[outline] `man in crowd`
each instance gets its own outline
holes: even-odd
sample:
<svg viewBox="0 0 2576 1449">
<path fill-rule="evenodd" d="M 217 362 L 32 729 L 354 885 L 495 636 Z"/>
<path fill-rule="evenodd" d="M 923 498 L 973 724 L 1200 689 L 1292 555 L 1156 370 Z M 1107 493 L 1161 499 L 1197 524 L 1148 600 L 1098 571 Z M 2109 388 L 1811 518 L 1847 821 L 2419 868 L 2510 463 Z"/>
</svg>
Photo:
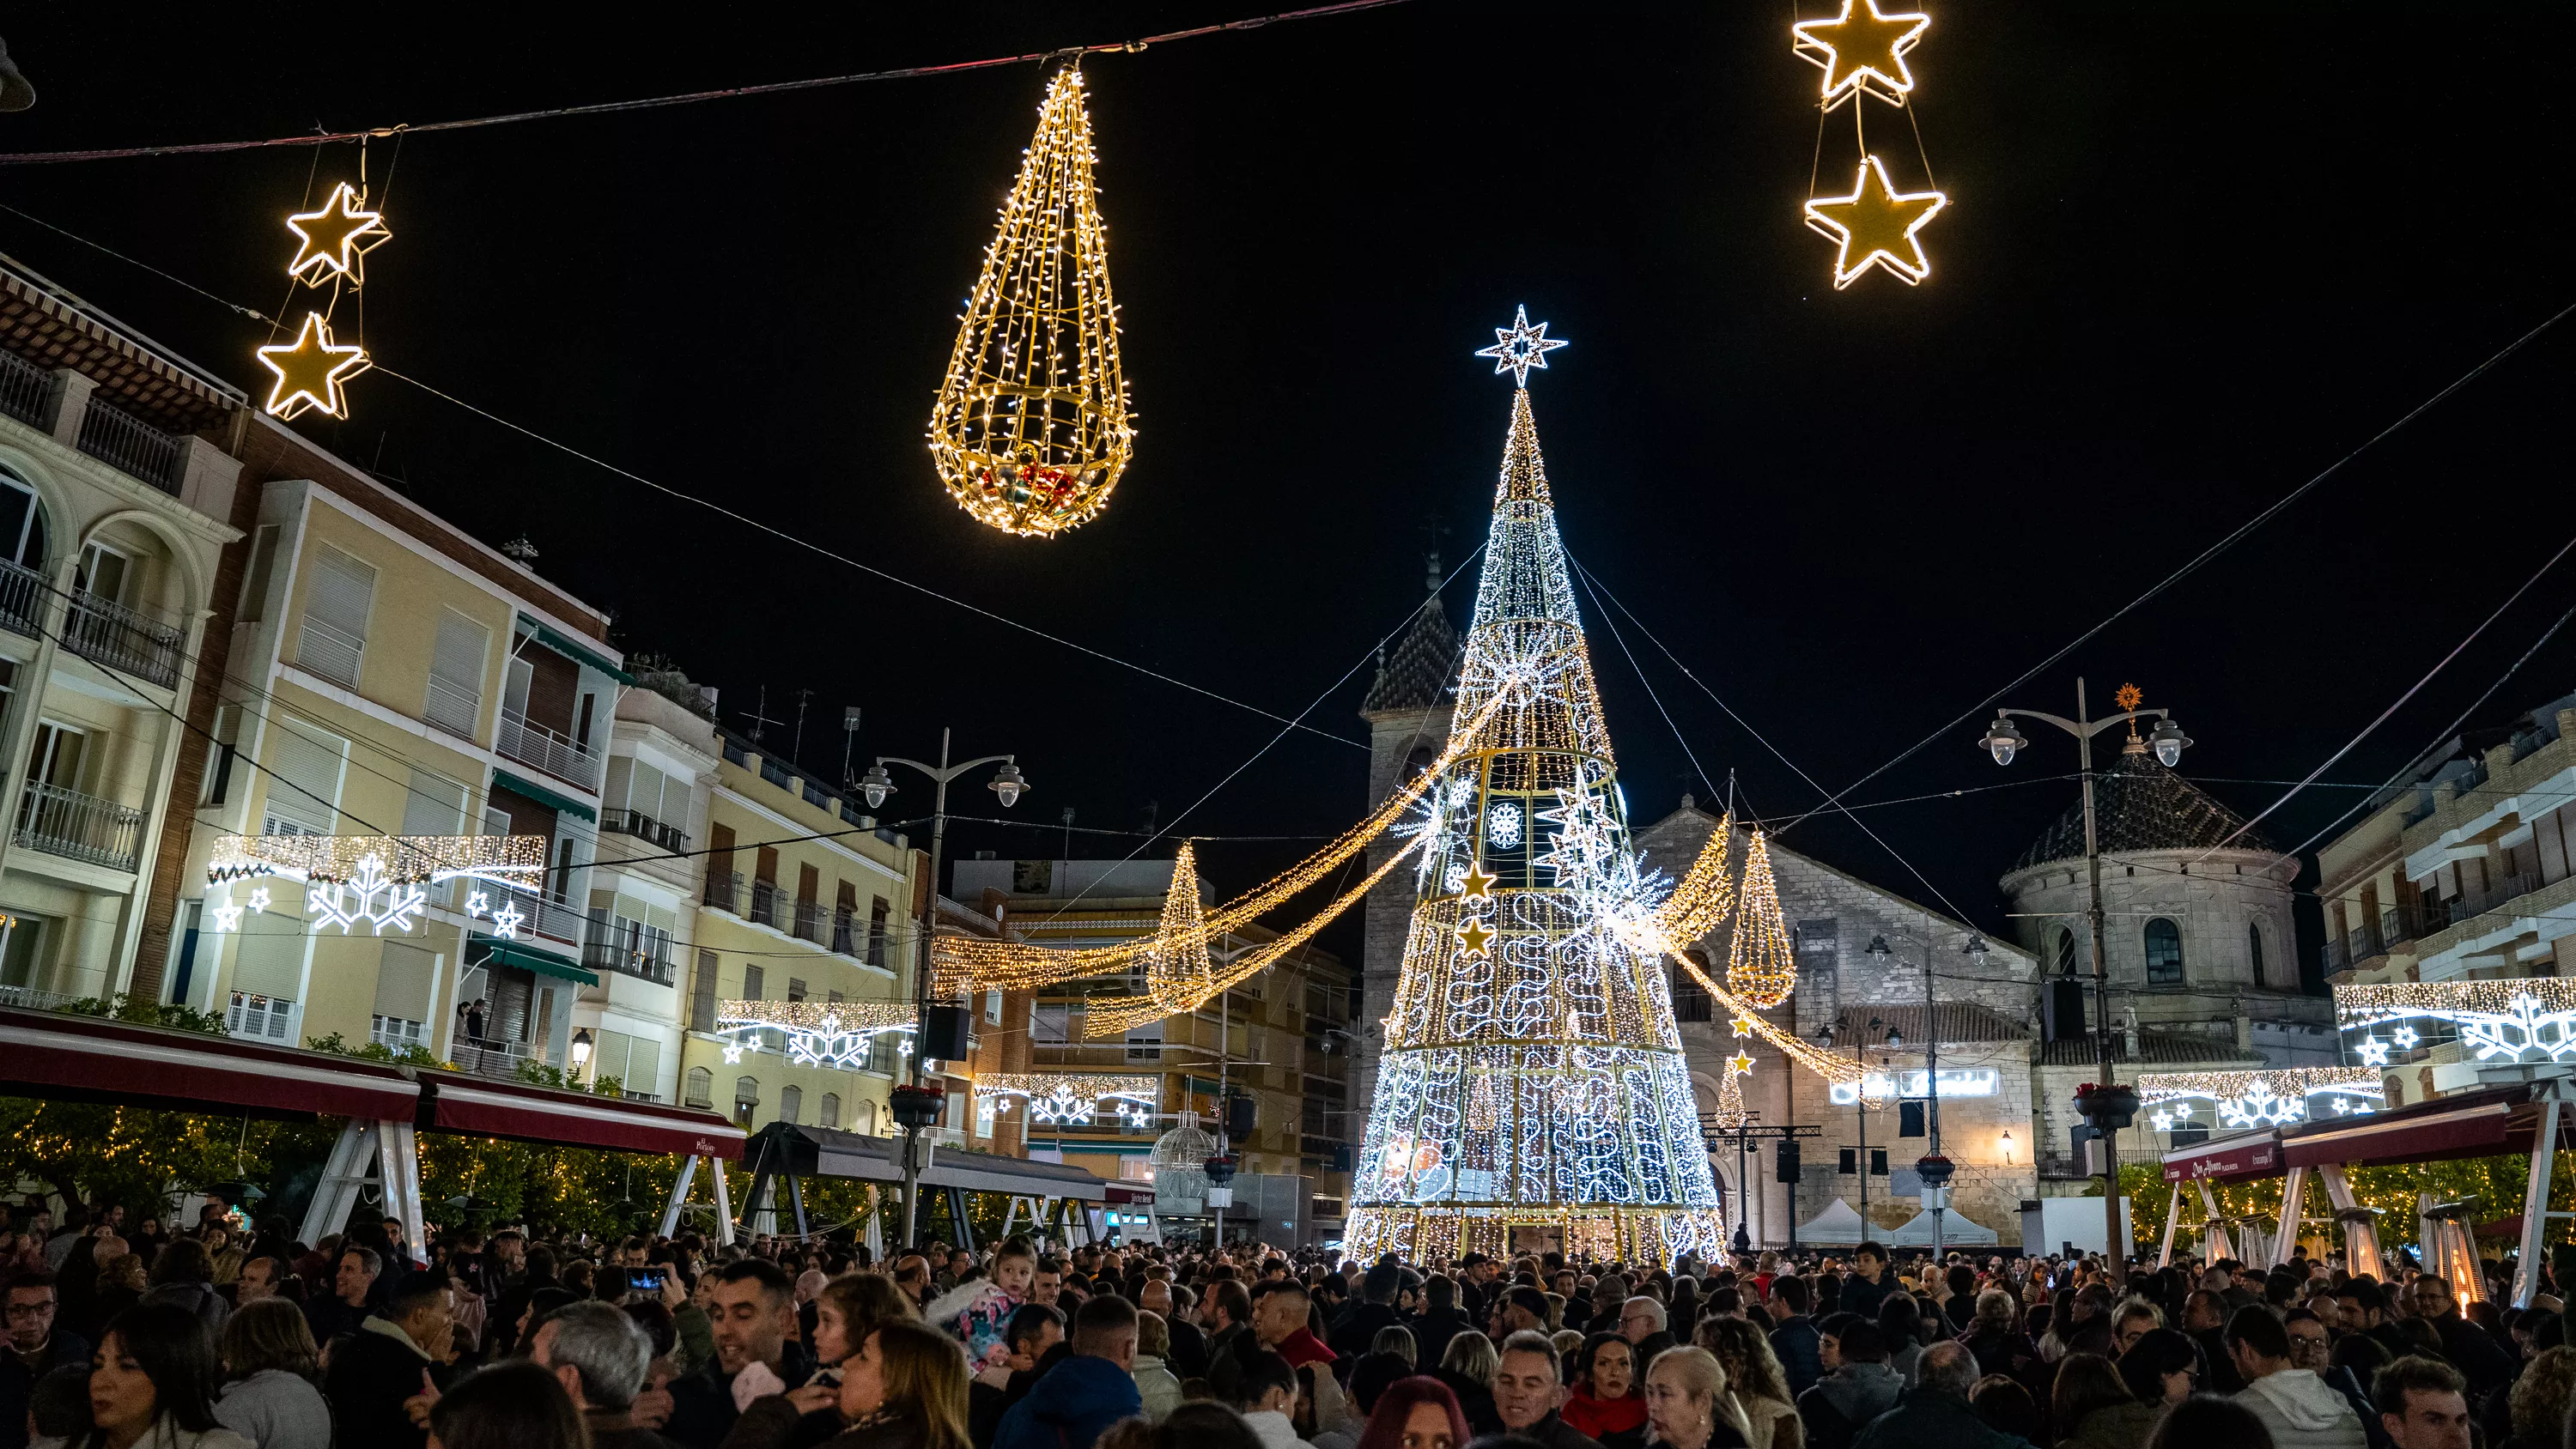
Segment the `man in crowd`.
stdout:
<svg viewBox="0 0 2576 1449">
<path fill-rule="evenodd" d="M 1673 1346 L 1676 1340 L 1668 1330 L 1666 1307 L 1659 1299 L 1643 1295 L 1627 1298 L 1622 1306 L 1618 1332 L 1631 1345 L 1634 1362 L 1645 1363 L 1655 1354 Z"/>
<path fill-rule="evenodd" d="M 1975 1358 L 1963 1343 L 1946 1339 L 1927 1348 L 1919 1361 L 1916 1385 L 1898 1406 L 1869 1423 L 1853 1442 L 1853 1449 L 2019 1449 L 2026 1441 L 1988 1426 L 1967 1402 L 1979 1375 Z"/>
<path fill-rule="evenodd" d="M 332 1295 L 308 1301 L 305 1312 L 317 1345 L 327 1345 L 337 1336 L 356 1333 L 369 1316 L 368 1300 L 383 1269 L 383 1261 L 371 1248 L 351 1247 L 337 1256 Z"/>
<path fill-rule="evenodd" d="M 1881 1303 L 1894 1285 L 1887 1273 L 1888 1257 L 1884 1246 L 1874 1241 L 1865 1241 L 1854 1252 L 1854 1272 L 1843 1281 L 1840 1302 L 1840 1310 L 1875 1320 Z"/>
<path fill-rule="evenodd" d="M 1003 1415 L 993 1449 L 1091 1449 L 1110 1425 L 1141 1413 L 1142 1399 L 1131 1372 L 1136 1350 L 1137 1320 L 1134 1308 L 1120 1298 L 1105 1295 L 1088 1300 L 1075 1315 L 1069 1353 L 1041 1375 L 1025 1396 Z"/>
<path fill-rule="evenodd" d="M 339 1443 L 422 1448 L 427 1433 L 406 1408 L 407 1402 L 437 1390 L 452 1352 L 454 1327 L 446 1274 L 424 1271 L 407 1274 L 396 1283 L 382 1314 L 364 1318 L 357 1332 L 333 1350 L 323 1384 Z"/>
<path fill-rule="evenodd" d="M 1505 1335 L 1526 1331 L 1546 1332 L 1548 1328 L 1549 1306 L 1545 1293 L 1535 1287 L 1524 1284 L 1511 1288 L 1503 1301 L 1502 1324 Z"/>
<path fill-rule="evenodd" d="M 1847 1313 L 1835 1313 L 1820 1324 L 1819 1349 L 1822 1377 L 1796 1399 L 1806 1449 L 1848 1449 L 1864 1426 L 1895 1405 L 1906 1389 L 1902 1378 L 1889 1366 L 1890 1348 L 1877 1322 Z"/>
<path fill-rule="evenodd" d="M 269 1256 L 246 1258 L 232 1287 L 233 1304 L 236 1308 L 267 1298 L 279 1296 L 285 1267 L 279 1259 Z"/>
<path fill-rule="evenodd" d="M 2409 1355 L 2384 1366 L 2374 1377 L 2370 1396 L 2381 1411 L 2381 1423 L 2395 1449 L 2471 1449 L 2471 1419 L 2465 1396 L 2467 1381 L 2454 1368 L 2423 1356 Z"/>
<path fill-rule="evenodd" d="M 1783 1369 L 1793 1402 L 1822 1377 L 1824 1370 L 1820 1360 L 1820 1334 L 1809 1316 L 1809 1289 L 1805 1280 L 1794 1276 L 1774 1276 L 1771 1291 L 1775 1312 L 1782 1314 L 1768 1340 Z"/>
<path fill-rule="evenodd" d="M 1002 1419 L 1064 1355 L 1053 1351 L 1067 1340 L 1067 1318 L 1058 1308 L 1025 1302 L 1006 1321 L 1003 1338 L 1009 1354 L 1004 1362 L 977 1375 L 969 1387 L 969 1436 L 976 1449 L 992 1449 Z"/>
<path fill-rule="evenodd" d="M 1168 1363 L 1176 1375 L 1183 1378 L 1202 1377 L 1207 1373 L 1207 1342 L 1199 1327 L 1190 1320 L 1191 1309 L 1187 1296 L 1189 1289 L 1176 1287 L 1166 1278 L 1149 1278 L 1141 1290 L 1138 1307 L 1165 1319 L 1169 1346 Z"/>
<path fill-rule="evenodd" d="M 1548 1449 L 1600 1449 L 1599 1443 L 1565 1423 L 1558 1412 L 1567 1394 L 1559 1374 L 1559 1357 L 1545 1332 L 1524 1330 L 1512 1333 L 1504 1342 L 1491 1384 L 1496 1409 L 1507 1434 L 1522 1437 Z"/>
<path fill-rule="evenodd" d="M 912 1301 L 916 1311 L 927 1304 L 932 1294 L 933 1281 L 932 1268 L 928 1258 L 918 1253 L 909 1253 L 899 1257 L 894 1266 L 894 1278 L 897 1285 Z"/>
<path fill-rule="evenodd" d="M 2439 1337 L 2445 1358 L 2467 1378 L 2472 1393 L 2481 1398 L 2516 1376 L 2517 1367 L 2511 1355 L 2489 1333 L 2461 1317 L 2449 1282 L 2437 1274 L 2427 1273 L 2412 1284 L 2414 1313 L 2429 1322 Z"/>
<path fill-rule="evenodd" d="M 1372 1267 L 1361 1277 L 1360 1294 L 1332 1324 L 1328 1344 L 1339 1358 L 1357 1358 L 1367 1353 L 1378 1332 L 1387 1327 L 1402 1326 L 1404 1321 L 1394 1305 L 1401 1283 L 1402 1269 L 1390 1258 Z"/>
<path fill-rule="evenodd" d="M 1065 1282 L 1065 1268 L 1062 1261 L 1050 1255 L 1039 1258 L 1031 1281 L 1029 1301 L 1051 1307 L 1060 1307 L 1060 1299 Z"/>
<path fill-rule="evenodd" d="M 2192 1292 L 2185 1300 L 2183 1329 L 2202 1349 L 2209 1368 L 2209 1379 L 2201 1386 L 2206 1391 L 2223 1395 L 2235 1395 L 2246 1386 L 2225 1343 L 2226 1309 L 2224 1298 L 2215 1290 L 2204 1288 Z"/>
<path fill-rule="evenodd" d="M 748 1257 L 712 1271 L 708 1296 L 714 1354 L 704 1367 L 669 1384 L 674 1409 L 662 1432 L 686 1449 L 717 1449 L 740 1416 L 738 1402 L 802 1386 L 813 1370 L 803 1348 L 788 1341 L 795 1322 L 793 1279 L 773 1262 Z"/>
<path fill-rule="evenodd" d="M 585 1419 L 592 1449 L 671 1449 L 670 1440 L 634 1422 L 634 1403 L 645 1384 L 652 1357 L 652 1340 L 630 1315 L 607 1303 L 587 1300 L 557 1309 L 532 1335 L 530 1361 L 553 1372 Z"/>
<path fill-rule="evenodd" d="M 1249 1332 L 1252 1309 L 1250 1298 L 1242 1284 L 1228 1279 L 1209 1284 L 1202 1309 L 1210 1364 L 1226 1349 L 1234 1338 Z"/>
<path fill-rule="evenodd" d="M 2248 1386 L 2232 1397 L 2263 1422 L 2275 1449 L 2364 1449 L 2367 1440 L 2360 1419 L 2343 1396 L 2308 1369 L 2293 1366 L 2290 1339 L 2281 1320 L 2267 1307 L 2259 1304 L 2238 1309 L 2228 1322 L 2225 1339 L 2234 1368 Z"/>
<path fill-rule="evenodd" d="M 28 1406 L 34 1384 L 52 1370 L 63 1367 L 88 1368 L 91 1345 L 67 1329 L 57 1327 L 58 1295 L 54 1274 L 40 1270 L 11 1279 L 0 1300 L 8 1338 L 7 1352 L 0 1354 L 0 1449 L 24 1449 L 28 1441 Z"/>
<path fill-rule="evenodd" d="M 1417 1369 L 1428 1374 L 1440 1364 L 1450 1341 L 1457 1333 L 1475 1327 L 1469 1318 L 1458 1310 L 1458 1282 L 1446 1274 L 1434 1273 L 1427 1279 L 1424 1290 L 1425 1311 L 1409 1326 L 1417 1344 Z"/>
</svg>

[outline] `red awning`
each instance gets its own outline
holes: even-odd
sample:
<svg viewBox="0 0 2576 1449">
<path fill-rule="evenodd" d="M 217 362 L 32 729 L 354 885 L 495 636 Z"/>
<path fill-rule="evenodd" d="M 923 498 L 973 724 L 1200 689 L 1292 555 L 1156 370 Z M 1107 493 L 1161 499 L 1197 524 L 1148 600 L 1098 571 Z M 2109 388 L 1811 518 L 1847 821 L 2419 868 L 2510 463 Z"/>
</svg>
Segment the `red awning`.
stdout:
<svg viewBox="0 0 2576 1449">
<path fill-rule="evenodd" d="M 2489 1156 L 2516 1149 L 2516 1136 L 2526 1150 L 2534 1129 L 2528 1086 L 2514 1086 L 2443 1097 L 2361 1118 L 2314 1124 L 2282 1134 L 2284 1153 L 2289 1166 L 2339 1165 L 2356 1167 Z"/>
<path fill-rule="evenodd" d="M 2284 1167 L 2279 1136 L 2272 1132 L 2263 1131 L 2169 1152 L 2163 1157 L 2163 1179 L 2170 1183 L 2209 1179 L 2234 1180 L 2283 1175 Z"/>
<path fill-rule="evenodd" d="M 60 1013 L 0 1008 L 0 1089 L 38 1098 L 293 1120 L 327 1115 L 409 1121 L 418 1107 L 419 1087 L 400 1070 L 388 1065 L 289 1047 Z"/>
<path fill-rule="evenodd" d="M 1107 1203 L 1115 1205 L 1149 1204 L 1155 1201 L 1156 1195 L 1152 1187 L 1125 1185 L 1110 1183 L 1104 1185 L 1104 1198 Z"/>
<path fill-rule="evenodd" d="M 697 1155 L 737 1161 L 744 1156 L 745 1133 L 740 1127 L 710 1112 L 429 1070 L 418 1071 L 423 1097 L 421 1129 L 608 1150 Z"/>
</svg>

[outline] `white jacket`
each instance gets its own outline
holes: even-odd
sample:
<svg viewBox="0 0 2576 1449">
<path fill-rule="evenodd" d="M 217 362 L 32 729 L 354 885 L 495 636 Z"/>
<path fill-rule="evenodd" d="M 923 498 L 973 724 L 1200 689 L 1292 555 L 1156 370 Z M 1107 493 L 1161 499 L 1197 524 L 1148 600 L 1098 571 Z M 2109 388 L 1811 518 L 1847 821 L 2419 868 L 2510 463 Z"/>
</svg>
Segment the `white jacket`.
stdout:
<svg viewBox="0 0 2576 1449">
<path fill-rule="evenodd" d="M 2255 1414 L 2270 1434 L 2275 1449 L 2365 1449 L 2366 1435 L 2359 1418 L 2343 1395 L 2323 1382 L 2311 1369 L 2287 1369 L 2268 1374 L 2233 1396 L 2235 1401 Z"/>
</svg>

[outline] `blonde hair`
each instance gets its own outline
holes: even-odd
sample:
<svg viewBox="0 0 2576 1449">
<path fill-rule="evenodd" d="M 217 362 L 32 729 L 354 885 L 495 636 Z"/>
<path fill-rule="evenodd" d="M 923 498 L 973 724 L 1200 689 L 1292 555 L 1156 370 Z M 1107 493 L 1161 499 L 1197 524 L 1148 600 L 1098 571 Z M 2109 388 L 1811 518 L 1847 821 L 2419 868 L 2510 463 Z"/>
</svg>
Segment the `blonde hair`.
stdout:
<svg viewBox="0 0 2576 1449">
<path fill-rule="evenodd" d="M 1785 1371 L 1762 1331 L 1749 1320 L 1732 1318 L 1703 1321 L 1703 1329 L 1714 1325 L 1713 1343 L 1707 1345 L 1739 1396 L 1770 1399 L 1783 1403 L 1793 1403 Z"/>
<path fill-rule="evenodd" d="M 1687 1397 L 1708 1404 L 1712 1423 L 1727 1422 L 1750 1441 L 1750 1426 L 1731 1393 L 1726 1369 L 1710 1351 L 1696 1346 L 1682 1346 L 1663 1351 L 1653 1358 L 1645 1376 L 1647 1381 L 1666 1373 L 1679 1380 Z"/>
<path fill-rule="evenodd" d="M 880 1323 L 872 1334 L 882 1366 L 886 1408 L 914 1420 L 920 1429 L 919 1449 L 971 1449 L 968 1421 L 969 1382 L 964 1359 L 954 1339 L 919 1322 L 899 1319 Z"/>
</svg>

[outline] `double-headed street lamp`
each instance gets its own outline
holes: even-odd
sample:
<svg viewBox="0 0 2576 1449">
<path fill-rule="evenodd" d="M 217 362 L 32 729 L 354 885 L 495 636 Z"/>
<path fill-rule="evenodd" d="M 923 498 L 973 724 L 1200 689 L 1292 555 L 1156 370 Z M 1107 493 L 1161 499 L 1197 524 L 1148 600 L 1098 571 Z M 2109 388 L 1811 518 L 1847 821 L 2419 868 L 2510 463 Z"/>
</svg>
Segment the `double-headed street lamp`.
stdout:
<svg viewBox="0 0 2576 1449">
<path fill-rule="evenodd" d="M 919 928 L 916 977 L 916 1021 L 908 1087 L 895 1089 L 893 1107 L 906 1132 L 903 1245 L 908 1249 L 914 1244 L 917 1225 L 921 1130 L 935 1121 L 936 1107 L 922 1085 L 932 980 L 932 951 L 946 816 L 946 792 L 950 782 L 976 767 L 999 762 L 1002 767 L 987 785 L 1006 809 L 1030 788 L 1011 755 L 996 755 L 950 764 L 950 731 L 944 727 L 938 765 L 897 757 L 878 757 L 858 786 L 871 811 L 879 807 L 896 790 L 885 766 L 900 763 L 933 779 L 935 788 L 926 909 Z"/>
<path fill-rule="evenodd" d="M 2099 721 L 2088 719 L 2085 686 L 2081 678 L 2076 681 L 2077 708 L 2074 720 L 2032 710 L 2001 709 L 1980 743 L 2004 767 L 2030 742 L 2014 725 L 2014 716 L 2044 721 L 2075 737 L 2079 745 L 2091 948 L 2095 993 L 2095 1028 L 2100 1086 L 2107 1090 L 2114 1085 L 2115 1053 L 2109 1022 L 2105 916 L 2102 904 L 2092 739 L 2116 725 L 2152 717 L 2159 720 L 2145 743 L 2166 768 L 2176 767 L 2183 749 L 2194 743 L 2164 709 L 2132 709 Z M 2097 1124 L 2105 1158 L 2106 1252 L 2115 1289 L 2126 1284 L 2128 1246 L 2122 1239 L 2114 1125 Z"/>
</svg>

